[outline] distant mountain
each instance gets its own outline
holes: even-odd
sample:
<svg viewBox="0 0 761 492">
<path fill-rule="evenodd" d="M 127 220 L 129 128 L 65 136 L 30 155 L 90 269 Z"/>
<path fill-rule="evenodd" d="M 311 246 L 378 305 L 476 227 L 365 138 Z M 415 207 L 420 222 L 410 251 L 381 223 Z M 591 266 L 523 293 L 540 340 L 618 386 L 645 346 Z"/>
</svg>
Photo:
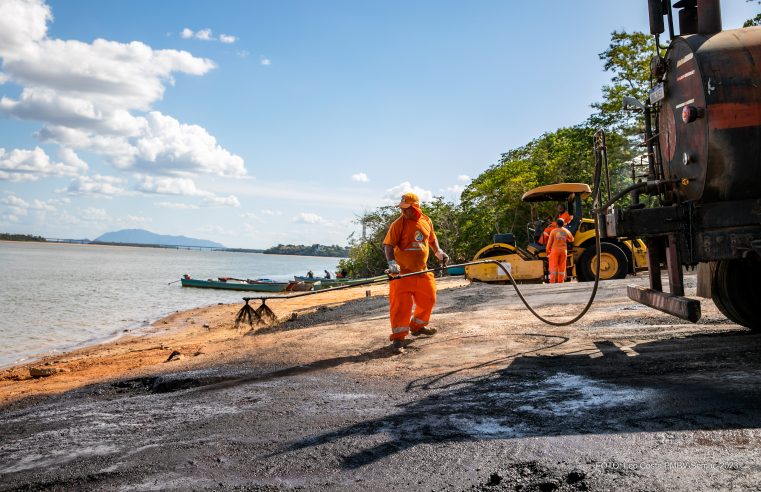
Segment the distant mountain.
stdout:
<svg viewBox="0 0 761 492">
<path fill-rule="evenodd" d="M 140 229 L 126 229 L 123 230 L 105 233 L 94 240 L 94 242 L 122 243 L 135 244 L 171 245 L 180 246 L 204 247 L 225 248 L 222 244 L 207 240 L 201 239 L 191 238 L 183 236 L 161 235 Z"/>
</svg>

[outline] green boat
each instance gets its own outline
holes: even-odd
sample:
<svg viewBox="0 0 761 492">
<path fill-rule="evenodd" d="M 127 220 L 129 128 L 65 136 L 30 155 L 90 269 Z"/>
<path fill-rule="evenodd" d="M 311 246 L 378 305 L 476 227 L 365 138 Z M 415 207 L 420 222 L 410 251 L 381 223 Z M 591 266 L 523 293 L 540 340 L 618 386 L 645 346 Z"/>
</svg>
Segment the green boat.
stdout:
<svg viewBox="0 0 761 492">
<path fill-rule="evenodd" d="M 183 287 L 209 288 L 214 289 L 245 291 L 268 292 L 282 292 L 291 290 L 296 286 L 297 282 L 278 282 L 259 280 L 247 280 L 243 281 L 237 280 L 215 280 L 211 279 L 205 280 L 194 279 L 187 276 L 181 277 L 181 283 Z"/>
</svg>

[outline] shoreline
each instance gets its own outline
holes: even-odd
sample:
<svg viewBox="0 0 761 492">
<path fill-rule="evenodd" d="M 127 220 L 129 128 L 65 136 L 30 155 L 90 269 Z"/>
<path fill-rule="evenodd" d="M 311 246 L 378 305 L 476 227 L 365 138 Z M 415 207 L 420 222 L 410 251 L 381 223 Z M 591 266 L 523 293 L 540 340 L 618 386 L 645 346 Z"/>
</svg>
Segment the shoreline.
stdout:
<svg viewBox="0 0 761 492">
<path fill-rule="evenodd" d="M 72 352 L 117 342 L 123 338 L 130 336 L 140 337 L 148 335 L 150 331 L 156 324 L 173 315 L 188 311 L 207 309 L 226 304 L 217 302 L 181 310 L 174 310 L 147 318 L 152 321 L 135 322 L 132 326 L 116 328 L 111 332 L 85 340 L 59 346 L 48 349 L 50 353 L 34 353 L 21 360 L 5 363 L 0 363 L 0 379 L 3 371 L 23 366 L 33 366 L 48 359 L 60 357 Z"/>
<path fill-rule="evenodd" d="M 131 378 L 179 370 L 198 369 L 224 363 L 236 358 L 249 356 L 257 352 L 256 342 L 251 343 L 252 333 L 274 331 L 268 326 L 261 326 L 251 331 L 247 325 L 235 330 L 234 318 L 243 303 L 229 304 L 218 303 L 171 313 L 158 319 L 141 329 L 119 334 L 113 339 L 70 349 L 57 354 L 44 356 L 33 360 L 0 368 L 0 408 L 26 399 L 62 393 L 88 385 L 119 379 Z M 386 298 L 388 293 L 388 284 L 380 284 L 368 289 L 364 286 L 333 292 L 327 291 L 319 295 L 271 302 L 268 306 L 274 310 L 282 324 L 321 310 L 333 310 L 355 300 L 366 298 L 369 290 L 371 298 Z M 439 289 L 468 284 L 462 277 L 438 279 Z M 46 373 L 51 375 L 39 377 L 31 376 L 32 369 Z M 175 351 L 181 354 L 176 360 L 168 360 Z"/>
</svg>

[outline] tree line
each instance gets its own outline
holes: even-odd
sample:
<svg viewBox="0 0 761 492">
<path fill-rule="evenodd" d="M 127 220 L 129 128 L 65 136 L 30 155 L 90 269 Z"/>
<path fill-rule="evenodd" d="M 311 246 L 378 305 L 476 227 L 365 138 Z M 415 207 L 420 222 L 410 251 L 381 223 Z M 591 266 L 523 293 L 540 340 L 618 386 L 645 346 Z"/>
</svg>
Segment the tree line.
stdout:
<svg viewBox="0 0 761 492">
<path fill-rule="evenodd" d="M 25 241 L 44 242 L 47 240 L 41 236 L 21 234 L 4 233 L 0 233 L 0 240 L 7 241 Z"/>
<path fill-rule="evenodd" d="M 330 245 L 330 246 L 318 244 L 308 245 L 299 245 L 287 244 L 289 245 L 278 244 L 278 245 L 267 249 L 262 252 L 265 254 L 273 254 L 292 255 L 309 256 L 332 257 L 347 257 L 349 254 L 349 248 L 336 245 Z"/>
</svg>

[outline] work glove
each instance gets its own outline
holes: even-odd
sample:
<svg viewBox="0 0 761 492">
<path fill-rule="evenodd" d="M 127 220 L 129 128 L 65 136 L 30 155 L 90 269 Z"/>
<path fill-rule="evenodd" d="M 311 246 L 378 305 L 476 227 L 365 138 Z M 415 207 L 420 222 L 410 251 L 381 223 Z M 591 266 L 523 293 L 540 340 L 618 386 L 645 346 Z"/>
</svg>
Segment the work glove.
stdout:
<svg viewBox="0 0 761 492">
<path fill-rule="evenodd" d="M 443 250 L 439 249 L 435 254 L 436 258 L 441 262 L 444 263 L 449 261 L 449 257 Z"/>
<path fill-rule="evenodd" d="M 392 275 L 396 275 L 400 274 L 400 268 L 398 264 L 395 260 L 389 260 L 388 263 L 389 268 L 385 271 L 389 274 Z"/>
</svg>

